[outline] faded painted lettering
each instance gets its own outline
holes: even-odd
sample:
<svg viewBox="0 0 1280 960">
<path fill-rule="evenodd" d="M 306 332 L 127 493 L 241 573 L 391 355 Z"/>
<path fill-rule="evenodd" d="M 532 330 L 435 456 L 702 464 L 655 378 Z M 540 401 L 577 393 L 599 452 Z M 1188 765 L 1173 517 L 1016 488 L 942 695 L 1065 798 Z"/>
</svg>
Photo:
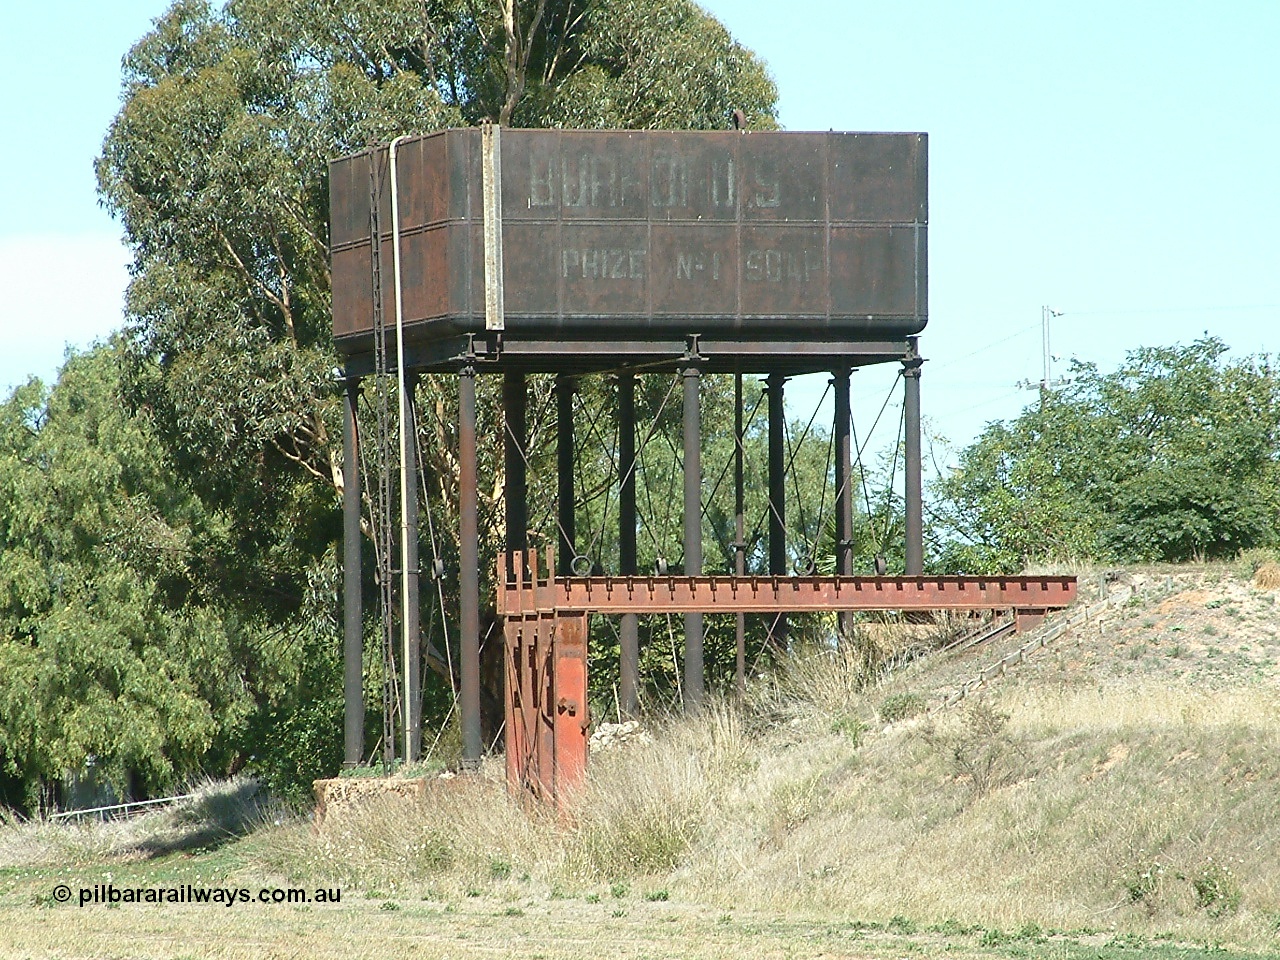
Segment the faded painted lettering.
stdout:
<svg viewBox="0 0 1280 960">
<path fill-rule="evenodd" d="M 644 202 L 642 186 L 632 161 L 622 157 L 596 154 L 584 151 L 563 156 L 530 156 L 528 208 L 562 207 L 577 211 L 618 209 Z M 652 208 L 662 210 L 691 210 L 695 208 L 725 211 L 735 210 L 739 201 L 738 165 L 732 156 L 701 158 L 696 163 L 677 153 L 656 153 L 649 167 L 648 203 Z M 755 171 L 747 183 L 747 197 L 756 207 L 776 207 L 782 205 L 780 180 L 771 168 L 762 168 Z"/>
<path fill-rule="evenodd" d="M 763 250 L 750 250 L 745 253 L 743 275 L 748 281 L 774 283 L 807 283 L 823 270 L 822 259 L 808 249 L 799 252 L 767 249 Z"/>
<path fill-rule="evenodd" d="M 624 207 L 627 188 L 635 183 L 627 174 L 625 164 L 612 157 L 584 153 L 579 155 L 565 158 L 562 182 L 564 204 L 568 207 L 614 208 Z"/>
<path fill-rule="evenodd" d="M 530 207 L 546 207 L 556 204 L 555 187 L 556 164 L 554 158 L 543 158 L 530 154 L 530 192 L 529 203 Z"/>
<path fill-rule="evenodd" d="M 655 208 L 680 208 L 689 206 L 689 170 L 687 161 L 678 155 L 658 154 L 653 157 L 651 173 L 651 202 Z"/>
<path fill-rule="evenodd" d="M 720 256 L 718 252 L 712 252 L 709 256 L 702 252 L 679 251 L 676 256 L 676 279 L 686 280 L 701 279 L 709 277 L 714 281 L 720 280 Z"/>
<path fill-rule="evenodd" d="M 754 171 L 751 179 L 752 189 L 751 199 L 754 206 L 761 208 L 775 208 L 781 206 L 781 191 L 780 180 L 775 170 L 769 165 L 761 163 Z"/>
<path fill-rule="evenodd" d="M 734 160 L 730 157 L 723 160 L 714 160 L 711 165 L 710 176 L 710 200 L 713 207 L 732 208 L 736 205 L 736 181 Z"/>
<path fill-rule="evenodd" d="M 634 196 L 639 187 L 629 162 L 623 159 L 586 153 L 566 157 L 561 161 L 553 157 L 530 157 L 529 207 L 551 207 L 561 201 L 570 209 L 616 209 L 626 207 L 628 194 Z"/>
<path fill-rule="evenodd" d="M 570 248 L 562 251 L 561 262 L 562 276 L 566 279 L 599 280 L 643 280 L 645 275 L 645 259 L 648 253 L 644 249 L 612 248 Z"/>
</svg>

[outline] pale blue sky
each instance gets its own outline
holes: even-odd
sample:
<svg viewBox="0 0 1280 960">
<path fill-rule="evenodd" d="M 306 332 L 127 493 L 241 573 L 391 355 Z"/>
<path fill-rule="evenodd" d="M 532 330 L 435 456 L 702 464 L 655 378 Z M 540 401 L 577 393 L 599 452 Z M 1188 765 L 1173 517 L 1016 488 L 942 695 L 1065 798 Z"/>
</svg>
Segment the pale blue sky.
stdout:
<svg viewBox="0 0 1280 960">
<path fill-rule="evenodd" d="M 1040 377 L 1040 306 L 1047 303 L 1064 313 L 1053 325 L 1053 353 L 1113 366 L 1134 346 L 1188 342 L 1208 330 L 1240 352 L 1280 352 L 1280 192 L 1275 161 L 1280 154 L 1279 2 L 1221 2 L 915 2 L 851 3 L 832 0 L 708 0 L 703 4 L 767 62 L 781 90 L 781 119 L 786 129 L 919 130 L 930 133 L 930 324 L 922 340 L 924 408 L 934 430 L 962 444 L 989 419 L 1014 416 L 1034 396 L 1015 384 Z M 33 374 L 50 377 L 67 343 L 81 345 L 118 325 L 125 264 L 116 226 L 96 204 L 91 164 L 118 103 L 120 57 L 168 4 L 154 0 L 115 0 L 109 5 L 71 0 L 8 10 L 0 48 L 0 125 L 6 147 L 0 155 L 0 285 L 0 391 Z M 859 372 L 854 398 L 868 426 L 892 378 L 886 370 Z M 801 383 L 792 391 L 797 415 L 822 387 Z"/>
</svg>

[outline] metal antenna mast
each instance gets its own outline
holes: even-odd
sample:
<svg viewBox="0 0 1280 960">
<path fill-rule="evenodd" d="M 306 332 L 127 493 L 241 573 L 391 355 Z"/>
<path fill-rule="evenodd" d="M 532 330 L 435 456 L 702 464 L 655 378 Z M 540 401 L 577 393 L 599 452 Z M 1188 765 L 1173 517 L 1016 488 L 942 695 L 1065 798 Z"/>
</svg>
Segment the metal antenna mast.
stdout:
<svg viewBox="0 0 1280 960">
<path fill-rule="evenodd" d="M 1069 380 L 1061 378 L 1056 380 L 1052 378 L 1052 364 L 1055 359 L 1051 350 L 1050 328 L 1051 318 L 1063 316 L 1062 311 L 1057 311 L 1044 304 L 1042 311 L 1042 377 L 1038 382 L 1027 380 L 1019 381 L 1018 386 L 1028 389 L 1039 390 L 1041 407 L 1045 404 L 1049 392 L 1055 388 L 1067 384 Z"/>
</svg>

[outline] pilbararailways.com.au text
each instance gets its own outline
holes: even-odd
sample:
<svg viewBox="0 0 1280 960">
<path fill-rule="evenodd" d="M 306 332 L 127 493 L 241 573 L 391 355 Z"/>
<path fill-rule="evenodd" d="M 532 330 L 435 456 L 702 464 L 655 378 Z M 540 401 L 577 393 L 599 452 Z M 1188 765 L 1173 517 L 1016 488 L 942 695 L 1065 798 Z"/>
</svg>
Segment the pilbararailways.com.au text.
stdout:
<svg viewBox="0 0 1280 960">
<path fill-rule="evenodd" d="M 77 888 L 78 906 L 136 904 L 215 904 L 228 907 L 264 904 L 318 904 L 341 903 L 341 888 L 283 888 L 209 887 L 187 884 L 159 887 L 142 887 L 120 886 L 110 883 Z M 54 889 L 54 899 L 62 903 L 69 902 L 71 890 L 64 884 Z"/>
</svg>

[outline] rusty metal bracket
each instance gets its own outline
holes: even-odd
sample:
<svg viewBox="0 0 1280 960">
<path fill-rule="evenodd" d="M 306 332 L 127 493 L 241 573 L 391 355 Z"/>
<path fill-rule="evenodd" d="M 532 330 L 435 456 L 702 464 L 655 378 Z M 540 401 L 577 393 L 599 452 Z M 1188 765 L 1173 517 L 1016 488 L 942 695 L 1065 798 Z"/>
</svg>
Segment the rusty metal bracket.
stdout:
<svg viewBox="0 0 1280 960">
<path fill-rule="evenodd" d="M 535 605 L 507 609 L 504 618 L 506 679 L 505 712 L 506 773 L 511 792 L 560 806 L 585 774 L 590 719 L 587 692 L 587 654 L 588 620 L 586 612 L 540 609 Z M 527 581 L 520 552 L 512 553 L 513 568 L 499 567 L 499 582 L 512 586 L 514 598 L 526 597 L 525 584 L 539 581 L 536 565 L 529 571 L 531 579 Z M 536 563 L 536 556 L 530 551 L 530 560 Z"/>
</svg>

